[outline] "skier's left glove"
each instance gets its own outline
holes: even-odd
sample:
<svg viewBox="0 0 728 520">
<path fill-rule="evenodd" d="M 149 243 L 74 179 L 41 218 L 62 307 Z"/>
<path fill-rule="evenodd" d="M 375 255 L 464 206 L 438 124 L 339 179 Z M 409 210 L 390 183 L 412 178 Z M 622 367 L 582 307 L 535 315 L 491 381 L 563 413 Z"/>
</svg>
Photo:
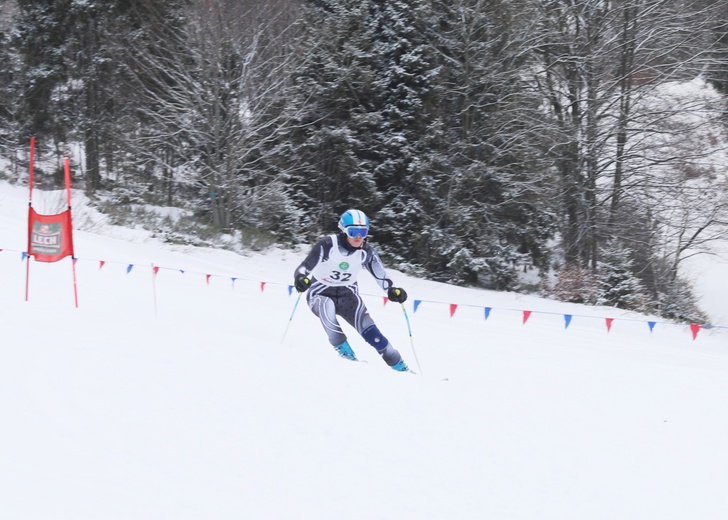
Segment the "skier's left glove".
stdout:
<svg viewBox="0 0 728 520">
<path fill-rule="evenodd" d="M 303 274 L 298 273 L 295 277 L 294 281 L 294 285 L 296 289 L 299 293 L 303 293 L 310 287 L 311 281 L 309 277 Z"/>
<path fill-rule="evenodd" d="M 393 287 L 388 288 L 388 299 L 396 303 L 404 303 L 407 299 L 407 294 L 405 290 L 401 288 Z"/>
</svg>

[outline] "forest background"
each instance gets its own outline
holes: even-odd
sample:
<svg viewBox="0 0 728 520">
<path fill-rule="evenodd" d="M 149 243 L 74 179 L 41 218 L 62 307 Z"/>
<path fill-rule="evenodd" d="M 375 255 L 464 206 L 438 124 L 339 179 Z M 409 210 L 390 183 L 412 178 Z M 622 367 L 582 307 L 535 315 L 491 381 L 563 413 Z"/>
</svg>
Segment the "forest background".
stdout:
<svg viewBox="0 0 728 520">
<path fill-rule="evenodd" d="M 699 323 L 703 317 L 680 265 L 692 255 L 710 253 L 712 243 L 728 238 L 728 111 L 728 2 L 701 0 L 0 0 L 0 153 L 11 166 L 0 174 L 17 184 L 27 181 L 29 138 L 35 135 L 38 143 L 36 170 L 41 188 L 62 184 L 62 158 L 73 158 L 74 183 L 119 224 L 150 226 L 167 240 L 246 249 L 307 243 L 334 229 L 337 216 L 349 207 L 363 208 L 374 222 L 372 239 L 390 266 L 434 280 L 493 289 L 535 292 L 567 301 L 617 306 Z M 183 217 L 173 220 L 145 210 L 149 205 L 183 207 Z"/>
</svg>

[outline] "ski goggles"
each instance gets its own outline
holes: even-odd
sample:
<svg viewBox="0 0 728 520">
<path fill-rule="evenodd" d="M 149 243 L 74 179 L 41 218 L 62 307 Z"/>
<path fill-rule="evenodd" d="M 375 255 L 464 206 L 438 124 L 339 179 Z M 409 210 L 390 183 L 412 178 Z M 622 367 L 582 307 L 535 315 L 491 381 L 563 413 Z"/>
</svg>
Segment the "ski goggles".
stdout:
<svg viewBox="0 0 728 520">
<path fill-rule="evenodd" d="M 362 239 L 366 237 L 368 233 L 368 227 L 364 226 L 346 226 L 346 232 L 347 236 L 353 239 L 361 238 Z"/>
</svg>

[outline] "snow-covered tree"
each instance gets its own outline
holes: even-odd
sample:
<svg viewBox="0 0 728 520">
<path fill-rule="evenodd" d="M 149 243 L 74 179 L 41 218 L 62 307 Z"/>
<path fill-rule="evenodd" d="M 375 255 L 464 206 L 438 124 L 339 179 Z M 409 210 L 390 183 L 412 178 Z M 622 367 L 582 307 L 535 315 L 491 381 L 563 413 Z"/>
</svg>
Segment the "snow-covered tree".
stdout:
<svg viewBox="0 0 728 520">
<path fill-rule="evenodd" d="M 14 158 L 14 151 L 20 131 L 19 103 L 16 101 L 19 97 L 18 86 L 16 81 L 21 63 L 19 54 L 12 44 L 11 35 L 14 21 L 16 5 L 13 1 L 0 7 L 0 149 L 6 157 Z"/>
<path fill-rule="evenodd" d="M 616 215 L 626 192 L 632 186 L 636 160 L 643 160 L 642 169 L 651 161 L 649 157 L 635 153 L 636 137 L 641 131 L 661 132 L 659 123 L 671 113 L 671 108 L 664 104 L 659 113 L 650 113 L 649 123 L 635 114 L 634 107 L 641 99 L 667 80 L 683 80 L 695 77 L 706 66 L 707 46 L 715 43 L 711 33 L 717 22 L 715 5 L 706 5 L 703 1 L 628 0 L 617 2 L 602 0 L 534 2 L 537 7 L 533 32 L 533 64 L 534 78 L 549 114 L 542 128 L 551 141 L 543 152 L 551 157 L 559 175 L 563 221 L 562 234 L 566 259 L 595 267 L 601 240 L 620 233 Z"/>
<path fill-rule="evenodd" d="M 624 309 L 642 310 L 646 308 L 647 299 L 641 282 L 634 272 L 634 262 L 632 258 L 632 251 L 626 248 L 619 241 L 613 240 L 606 244 L 601 254 L 597 269 L 598 277 L 598 291 L 597 304 L 613 306 Z"/>
<path fill-rule="evenodd" d="M 373 36 L 368 25 L 370 1 L 330 0 L 306 2 L 302 24 L 303 33 L 297 43 L 298 53 L 307 56 L 305 64 L 295 74 L 295 86 L 289 105 L 298 109 L 292 115 L 291 130 L 278 136 L 277 149 L 283 158 L 296 168 L 291 178 L 293 200 L 306 213 L 301 223 L 301 232 L 309 232 L 309 238 L 334 228 L 336 216 L 350 207 L 358 207 L 372 214 L 381 205 L 372 174 L 374 151 L 367 144 L 367 129 L 379 123 L 372 92 L 371 48 Z"/>
<path fill-rule="evenodd" d="M 375 238 L 385 253 L 401 262 L 410 260 L 421 252 L 422 230 L 430 223 L 423 205 L 427 184 L 428 128 L 432 102 L 430 83 L 433 69 L 423 34 L 423 20 L 426 4 L 411 1 L 331 0 L 309 2 L 305 24 L 307 35 L 301 42 L 301 51 L 309 56 L 306 66 L 296 77 L 297 87 L 296 103 L 305 108 L 302 119 L 296 121 L 298 130 L 291 134 L 289 141 L 297 144 L 290 158 L 298 163 L 296 200 L 311 216 L 306 223 L 314 233 L 331 228 L 335 216 L 348 207 L 356 206 L 368 212 L 375 223 Z"/>
<path fill-rule="evenodd" d="M 446 281 L 465 277 L 466 283 L 480 283 L 495 288 L 511 288 L 516 280 L 518 271 L 532 265 L 545 268 L 549 257 L 545 243 L 554 230 L 550 191 L 553 184 L 548 164 L 543 162 L 539 152 L 540 135 L 533 122 L 538 121 L 539 101 L 523 78 L 523 70 L 529 50 L 529 33 L 523 30 L 532 19 L 524 2 L 506 3 L 467 0 L 452 2 L 434 2 L 429 35 L 437 59 L 438 75 L 435 85 L 438 124 L 430 128 L 432 146 L 439 152 L 432 162 L 432 201 L 439 238 L 429 244 L 427 269 Z M 469 269 L 455 273 L 451 261 L 453 249 L 462 248 L 483 262 L 472 262 Z"/>
<path fill-rule="evenodd" d="M 225 2 L 196 1 L 187 9 L 185 22 L 176 34 L 170 34 L 166 42 L 139 40 L 134 64 L 136 93 L 144 102 L 139 111 L 146 124 L 137 134 L 135 148 L 152 168 L 177 169 L 188 172 L 183 180 L 193 183 L 198 189 L 195 209 L 217 226 L 227 228 L 239 226 L 260 227 L 272 232 L 283 232 L 286 241 L 294 231 L 285 224 L 295 212 L 288 200 L 280 174 L 271 168 L 271 150 L 277 135 L 285 125 L 286 94 L 296 57 L 288 47 L 293 28 L 286 2 L 260 4 L 251 0 L 230 0 Z"/>
<path fill-rule="evenodd" d="M 87 191 L 92 192 L 102 187 L 102 161 L 108 172 L 116 168 L 114 156 L 124 149 L 124 135 L 129 131 L 128 118 L 135 108 L 129 106 L 139 102 L 124 80 L 130 57 L 128 43 L 149 27 L 146 22 L 150 14 L 158 12 L 169 14 L 183 0 L 116 0 L 104 2 L 81 0 L 18 0 L 18 13 L 13 43 L 22 57 L 21 73 L 17 79 L 21 100 L 20 115 L 24 124 L 21 134 L 40 136 L 40 143 L 50 142 L 59 154 L 67 153 L 63 143 L 81 142 L 84 156 L 83 166 Z"/>
<path fill-rule="evenodd" d="M 431 47 L 426 39 L 429 19 L 428 4 L 417 0 L 397 0 L 392 1 L 371 1 L 367 25 L 371 36 L 372 108 L 370 112 L 377 115 L 364 129 L 370 157 L 371 171 L 382 200 L 377 216 L 379 229 L 377 238 L 383 242 L 382 251 L 397 263 L 426 264 L 422 260 L 427 247 L 428 236 L 426 231 L 437 219 L 427 202 L 432 196 L 432 169 L 434 141 L 431 131 L 434 122 L 436 99 L 434 89 L 436 66 Z"/>
<path fill-rule="evenodd" d="M 653 307 L 659 315 L 675 320 L 693 323 L 706 323 L 708 320 L 705 314 L 700 309 L 694 292 L 690 283 L 680 276 L 670 282 L 663 291 L 659 293 Z"/>
</svg>

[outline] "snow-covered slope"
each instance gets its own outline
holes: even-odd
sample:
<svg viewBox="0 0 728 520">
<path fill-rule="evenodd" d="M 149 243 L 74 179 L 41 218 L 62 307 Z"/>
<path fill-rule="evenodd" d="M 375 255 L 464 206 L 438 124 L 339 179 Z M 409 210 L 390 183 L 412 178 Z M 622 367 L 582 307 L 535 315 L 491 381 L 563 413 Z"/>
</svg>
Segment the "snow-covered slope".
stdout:
<svg viewBox="0 0 728 520">
<path fill-rule="evenodd" d="M 71 260 L 50 264 L 30 263 L 30 300 L 25 302 L 26 191 L 0 183 L 0 495 L 0 520 L 229 519 L 555 519 L 722 519 L 728 517 L 728 411 L 728 334 L 725 329 L 700 330 L 694 341 L 689 327 L 603 308 L 588 308 L 524 296 L 453 287 L 390 273 L 411 295 L 405 307 L 412 324 L 412 343 L 401 307 L 384 301 L 370 279 L 362 282 L 372 316 L 409 363 L 423 376 L 392 372 L 358 336 L 349 338 L 364 364 L 337 359 L 316 319 L 302 302 L 282 343 L 296 297 L 288 294 L 292 271 L 305 252 L 276 251 L 247 256 L 218 251 L 167 247 L 141 233 L 99 225 L 75 233 L 79 308 L 74 308 Z M 726 282 L 725 264 L 716 268 L 705 291 Z M 615 318 L 608 333 L 605 318 Z"/>
</svg>

